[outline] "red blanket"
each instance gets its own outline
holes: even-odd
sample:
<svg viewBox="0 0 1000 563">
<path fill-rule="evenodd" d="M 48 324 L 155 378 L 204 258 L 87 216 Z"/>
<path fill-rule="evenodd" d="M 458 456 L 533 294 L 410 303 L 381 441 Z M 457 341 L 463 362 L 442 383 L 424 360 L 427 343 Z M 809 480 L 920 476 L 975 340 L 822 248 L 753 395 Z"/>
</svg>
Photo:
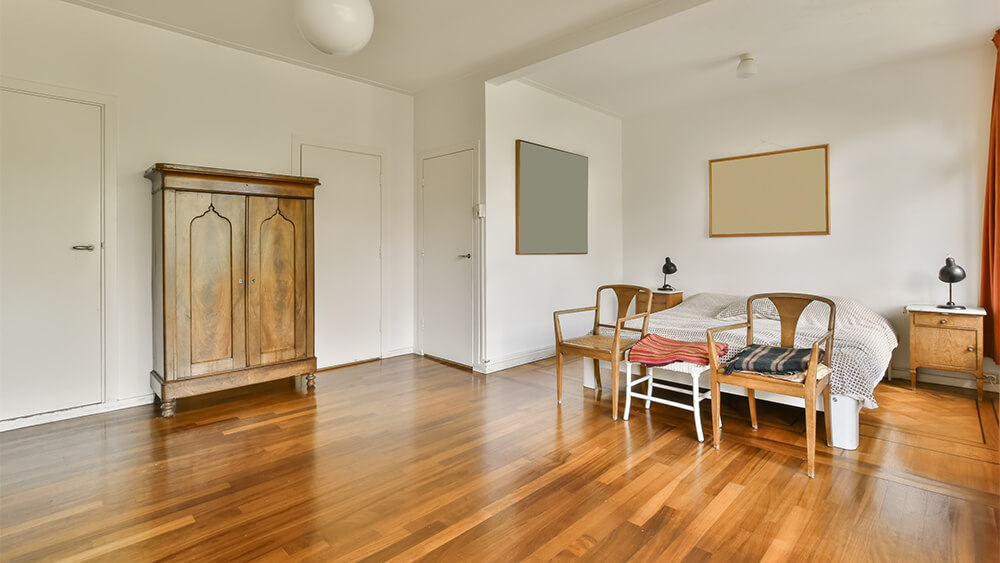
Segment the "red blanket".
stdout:
<svg viewBox="0 0 1000 563">
<path fill-rule="evenodd" d="M 664 366 L 676 362 L 689 362 L 704 365 L 708 365 L 708 342 L 689 342 L 668 339 L 655 334 L 648 334 L 630 349 L 629 356 L 629 361 L 642 364 L 648 367 Z M 716 349 L 719 356 L 725 355 L 728 351 L 728 345 L 724 343 L 716 343 Z"/>
</svg>

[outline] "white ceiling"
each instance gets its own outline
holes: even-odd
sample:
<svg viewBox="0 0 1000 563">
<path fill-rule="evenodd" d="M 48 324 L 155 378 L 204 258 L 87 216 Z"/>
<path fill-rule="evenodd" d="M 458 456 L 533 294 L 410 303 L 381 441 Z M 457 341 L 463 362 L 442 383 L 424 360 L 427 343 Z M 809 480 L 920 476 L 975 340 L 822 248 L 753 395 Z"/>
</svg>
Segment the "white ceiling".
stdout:
<svg viewBox="0 0 1000 563">
<path fill-rule="evenodd" d="M 699 100 L 729 97 L 812 79 L 823 75 L 886 63 L 979 42 L 988 43 L 1000 22 L 1000 0 L 372 0 L 376 24 L 371 43 L 359 53 L 346 59 L 322 54 L 304 42 L 294 25 L 290 0 L 65 0 L 71 2 L 259 54 L 413 94 L 442 80 L 468 74 L 501 80 L 520 79 L 613 114 L 627 116 Z M 740 52 L 753 51 L 760 70 L 752 79 L 736 79 L 735 68 Z"/>
<path fill-rule="evenodd" d="M 698 101 L 732 97 L 843 72 L 929 54 L 976 43 L 992 50 L 993 31 L 1000 27 L 1000 0 L 717 0 L 713 0 L 676 15 L 541 62 L 516 74 L 518 78 L 621 116 L 634 115 L 664 107 L 673 107 Z M 750 79 L 738 79 L 734 73 L 742 52 L 753 52 L 760 71 Z"/>
<path fill-rule="evenodd" d="M 372 0 L 376 21 L 371 42 L 358 54 L 343 58 L 322 54 L 303 40 L 294 23 L 291 0 L 66 0 L 66 1 L 237 48 L 413 94 L 444 79 L 474 72 L 487 72 L 486 78 L 507 72 L 671 14 L 708 0 Z"/>
</svg>

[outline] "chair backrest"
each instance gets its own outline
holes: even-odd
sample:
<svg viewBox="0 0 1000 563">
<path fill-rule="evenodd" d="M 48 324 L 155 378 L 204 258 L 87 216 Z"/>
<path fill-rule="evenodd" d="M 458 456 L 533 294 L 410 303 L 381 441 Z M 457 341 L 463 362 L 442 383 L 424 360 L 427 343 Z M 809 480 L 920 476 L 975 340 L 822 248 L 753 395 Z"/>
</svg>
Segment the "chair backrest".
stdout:
<svg viewBox="0 0 1000 563">
<path fill-rule="evenodd" d="M 613 292 L 616 298 L 617 313 L 615 317 L 616 321 L 628 315 L 628 310 L 633 301 L 635 301 L 639 295 L 645 295 L 645 310 L 637 310 L 636 314 L 644 312 L 649 313 L 652 301 L 651 296 L 651 290 L 641 286 L 617 284 L 618 285 L 606 285 L 599 287 L 597 291 L 596 302 L 597 310 L 595 315 L 594 334 L 598 334 L 599 328 L 604 327 L 615 328 L 614 324 L 607 324 L 601 323 L 601 307 L 602 293 L 609 290 Z"/>
<path fill-rule="evenodd" d="M 765 293 L 749 296 L 747 303 L 747 314 L 748 320 L 747 345 L 753 344 L 753 304 L 756 299 L 768 299 L 774 304 L 779 316 L 781 331 L 780 347 L 788 348 L 794 347 L 795 335 L 798 322 L 802 312 L 811 303 L 817 301 L 828 304 L 829 308 L 828 330 L 834 330 L 836 314 L 834 301 L 821 296 L 795 293 Z"/>
</svg>

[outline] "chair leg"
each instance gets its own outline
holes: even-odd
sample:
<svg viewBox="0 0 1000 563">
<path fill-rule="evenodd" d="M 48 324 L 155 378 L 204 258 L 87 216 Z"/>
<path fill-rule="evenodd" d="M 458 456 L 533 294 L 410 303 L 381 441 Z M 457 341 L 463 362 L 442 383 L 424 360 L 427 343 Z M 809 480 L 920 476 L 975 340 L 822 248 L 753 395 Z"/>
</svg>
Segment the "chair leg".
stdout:
<svg viewBox="0 0 1000 563">
<path fill-rule="evenodd" d="M 718 451 L 721 431 L 720 393 L 720 387 L 717 379 L 715 373 L 711 373 L 711 400 L 713 439 L 713 446 Z"/>
<path fill-rule="evenodd" d="M 693 410 L 697 436 L 699 442 L 704 442 L 704 438 L 700 413 L 700 391 L 698 383 L 699 379 L 699 374 L 692 374 L 692 384 L 693 406 Z"/>
<path fill-rule="evenodd" d="M 603 387 L 601 382 L 600 371 L 600 362 L 597 358 L 593 360 L 594 368 L 595 386 L 595 390 L 599 390 Z"/>
<path fill-rule="evenodd" d="M 612 377 L 612 416 L 613 420 L 618 420 L 618 407 L 619 391 L 618 387 L 619 381 L 619 359 L 613 357 L 611 361 Z"/>
<path fill-rule="evenodd" d="M 748 397 L 749 408 L 752 428 L 755 430 L 758 429 L 758 424 L 757 411 L 755 397 L 755 390 L 751 389 L 747 389 Z"/>
<path fill-rule="evenodd" d="M 826 440 L 828 446 L 832 447 L 832 424 L 831 420 L 832 414 L 831 415 L 832 408 L 830 388 L 828 384 L 823 391 L 824 401 L 824 414 L 826 430 Z"/>
<path fill-rule="evenodd" d="M 557 390 L 557 400 L 558 404 L 561 404 L 561 400 L 563 376 L 564 358 L 562 352 L 557 350 L 556 357 L 556 364 L 557 372 L 556 376 Z"/>
<path fill-rule="evenodd" d="M 807 461 L 808 477 L 813 478 L 815 474 L 815 450 L 816 428 L 816 407 L 815 394 L 810 397 L 808 395 L 805 400 L 806 416 Z"/>
<path fill-rule="evenodd" d="M 646 396 L 652 396 L 652 378 L 647 380 L 646 387 Z M 645 377 L 650 374 L 649 368 L 641 364 L 641 377 Z M 644 407 L 648 410 L 650 407 L 650 400 L 646 399 Z"/>
<path fill-rule="evenodd" d="M 623 419 L 628 420 L 630 412 L 632 392 L 632 380 L 631 376 L 632 372 L 632 366 L 631 362 L 626 361 L 626 400 L 624 408 Z"/>
</svg>

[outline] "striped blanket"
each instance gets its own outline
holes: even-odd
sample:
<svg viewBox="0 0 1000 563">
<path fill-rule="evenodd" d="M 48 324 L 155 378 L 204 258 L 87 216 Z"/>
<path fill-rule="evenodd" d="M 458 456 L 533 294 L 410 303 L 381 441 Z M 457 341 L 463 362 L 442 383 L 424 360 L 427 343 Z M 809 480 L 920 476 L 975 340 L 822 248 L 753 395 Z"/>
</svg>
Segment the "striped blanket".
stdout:
<svg viewBox="0 0 1000 563">
<path fill-rule="evenodd" d="M 707 342 L 690 342 L 670 339 L 654 334 L 648 334 L 630 349 L 628 358 L 630 362 L 639 363 L 648 367 L 660 367 L 676 362 L 687 362 L 705 365 L 709 363 Z M 719 356 L 723 356 L 728 352 L 729 344 L 721 343 L 716 343 L 716 351 Z"/>
<path fill-rule="evenodd" d="M 736 371 L 744 371 L 768 374 L 793 374 L 807 370 L 811 354 L 811 349 L 805 348 L 784 348 L 757 344 L 753 344 L 745 348 L 726 364 L 725 371 L 728 375 Z M 819 354 L 819 361 L 823 359 L 824 350 L 820 349 Z"/>
</svg>

